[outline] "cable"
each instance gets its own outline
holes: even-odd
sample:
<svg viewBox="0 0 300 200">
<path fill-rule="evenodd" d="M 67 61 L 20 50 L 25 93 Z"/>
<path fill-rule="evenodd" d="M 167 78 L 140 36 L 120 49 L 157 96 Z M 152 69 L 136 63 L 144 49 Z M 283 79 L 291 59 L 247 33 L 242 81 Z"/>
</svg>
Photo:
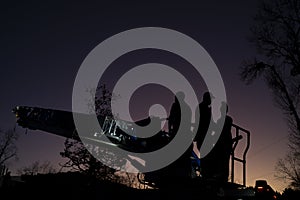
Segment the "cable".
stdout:
<svg viewBox="0 0 300 200">
<path fill-rule="evenodd" d="M 247 157 L 247 159 L 252 158 L 257 155 L 263 151 L 264 151 L 269 148 L 273 146 L 275 144 L 280 142 L 288 137 L 288 135 L 281 137 L 276 140 L 275 140 L 267 145 L 263 147 L 254 153 L 250 156 Z"/>
</svg>

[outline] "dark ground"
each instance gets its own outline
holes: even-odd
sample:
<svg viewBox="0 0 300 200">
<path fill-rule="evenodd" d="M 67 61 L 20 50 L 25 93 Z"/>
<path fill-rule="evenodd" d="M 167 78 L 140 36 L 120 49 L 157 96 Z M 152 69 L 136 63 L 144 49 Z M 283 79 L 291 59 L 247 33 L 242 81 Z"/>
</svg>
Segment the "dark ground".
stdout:
<svg viewBox="0 0 300 200">
<path fill-rule="evenodd" d="M 233 199 L 218 196 L 221 192 L 219 183 L 209 182 L 204 182 L 196 179 L 187 181 L 188 180 L 170 180 L 160 189 L 139 189 L 131 188 L 121 184 L 104 181 L 92 180 L 78 173 L 59 173 L 57 174 L 41 174 L 33 176 L 22 176 L 22 182 L 12 182 L 8 185 L 4 186 L 0 189 L 0 199 L 70 199 L 74 200 L 81 199 L 120 199 L 124 200 L 128 199 L 132 200 L 139 199 L 148 200 L 170 199 L 174 200 L 178 199 L 183 200 L 206 199 Z"/>
</svg>

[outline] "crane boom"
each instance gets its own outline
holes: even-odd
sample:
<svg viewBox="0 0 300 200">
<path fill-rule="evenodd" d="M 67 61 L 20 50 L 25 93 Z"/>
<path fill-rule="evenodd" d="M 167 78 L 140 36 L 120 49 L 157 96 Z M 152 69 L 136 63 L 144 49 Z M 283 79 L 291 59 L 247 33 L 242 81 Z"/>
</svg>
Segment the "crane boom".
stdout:
<svg viewBox="0 0 300 200">
<path fill-rule="evenodd" d="M 167 132 L 161 130 L 159 133 L 149 138 L 139 138 L 134 136 L 134 132 L 140 131 L 139 127 L 147 125 L 152 121 L 154 125 L 160 128 L 160 120 L 149 117 L 135 122 L 131 122 L 100 115 L 97 117 L 101 130 L 89 130 L 79 136 L 73 119 L 73 114 L 77 115 L 81 119 L 89 122 L 93 116 L 88 114 L 78 113 L 74 113 L 69 111 L 27 106 L 16 106 L 12 111 L 16 116 L 16 121 L 19 126 L 33 130 L 40 130 L 67 138 L 71 138 L 76 140 L 87 139 L 93 142 L 97 142 L 108 143 L 102 137 L 104 134 L 109 140 L 111 145 L 117 145 L 122 148 L 134 152 L 150 152 L 163 146 L 171 139 L 167 136 Z M 139 144 L 143 143 L 143 145 Z"/>
<path fill-rule="evenodd" d="M 73 119 L 72 113 L 67 111 L 61 110 L 49 109 L 36 107 L 22 106 L 17 106 L 12 110 L 16 117 L 16 121 L 19 126 L 30 129 L 35 130 L 40 130 L 58 135 L 64 137 L 68 138 L 72 138 L 78 140 L 79 138 L 77 134 L 73 134 L 77 132 L 76 131 Z"/>
<path fill-rule="evenodd" d="M 69 111 L 27 106 L 17 106 L 12 110 L 16 117 L 17 124 L 22 127 L 34 130 L 39 130 L 67 138 L 71 138 L 78 141 L 87 140 L 92 143 L 109 145 L 135 152 L 149 152 L 160 148 L 169 143 L 172 139 L 167 132 L 161 130 L 158 134 L 147 138 L 139 138 L 134 136 L 134 131 L 141 131 L 138 126 L 145 126 L 151 122 L 160 122 L 155 125 L 161 126 L 160 120 L 153 120 L 153 118 L 148 118 L 133 122 L 129 122 L 124 120 L 116 119 L 105 116 L 97 116 L 97 119 L 101 128 L 101 131 L 87 131 L 84 136 L 78 134 L 73 118 L 74 114 L 82 119 L 87 121 L 91 119 L 92 115 L 79 113 L 74 113 Z M 238 199 L 246 197 L 248 199 L 256 199 L 263 195 L 264 198 L 269 199 L 274 199 L 275 197 L 274 192 L 266 192 L 264 193 L 257 190 L 264 187 L 260 187 L 257 189 L 246 187 L 246 154 L 249 148 L 250 140 L 250 132 L 235 124 L 231 126 L 235 131 L 235 136 L 233 139 L 231 158 L 231 183 L 229 182 L 222 186 L 226 194 L 222 197 L 233 199 Z M 234 176 L 234 162 L 239 160 L 243 165 L 243 185 L 237 184 L 233 182 Z M 141 183 L 152 185 L 159 182 L 159 176 L 157 181 L 156 173 L 163 173 L 159 170 L 154 172 L 146 173 L 143 180 L 139 179 Z M 243 158 L 237 158 L 234 153 L 239 140 L 245 138 L 240 134 L 244 134 L 246 141 L 246 147 L 243 154 Z M 201 179 L 197 179 L 200 185 L 207 184 L 213 186 L 214 182 L 211 183 Z M 108 143 L 102 139 L 103 134 L 109 139 Z M 124 131 L 124 129 L 133 130 L 132 132 Z M 204 192 L 205 189 L 198 192 Z"/>
</svg>

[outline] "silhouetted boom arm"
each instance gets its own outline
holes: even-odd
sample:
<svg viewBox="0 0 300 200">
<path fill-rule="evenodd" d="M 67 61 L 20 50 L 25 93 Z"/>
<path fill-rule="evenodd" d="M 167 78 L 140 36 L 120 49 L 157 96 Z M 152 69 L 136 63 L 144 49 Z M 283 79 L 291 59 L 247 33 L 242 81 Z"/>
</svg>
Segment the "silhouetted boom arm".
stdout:
<svg viewBox="0 0 300 200">
<path fill-rule="evenodd" d="M 13 109 L 13 112 L 16 116 L 18 125 L 24 128 L 35 130 L 40 130 L 51 133 L 68 138 L 71 138 L 79 140 L 79 138 L 74 125 L 73 116 L 72 112 L 67 111 L 50 109 L 34 107 L 22 106 L 18 106 Z"/>
<path fill-rule="evenodd" d="M 13 109 L 13 113 L 16 115 L 18 125 L 24 128 L 35 130 L 39 130 L 58 135 L 64 137 L 78 140 L 82 139 L 86 139 L 90 141 L 104 143 L 108 144 L 106 140 L 101 136 L 105 135 L 109 140 L 110 145 L 114 144 L 121 145 L 122 148 L 126 149 L 130 149 L 135 152 L 140 151 L 150 151 L 160 145 L 164 138 L 159 138 L 166 133 L 162 131 L 159 134 L 148 139 L 136 137 L 134 133 L 141 132 L 141 127 L 148 125 L 153 120 L 155 127 L 156 125 L 159 129 L 161 125 L 161 121 L 150 117 L 134 122 L 130 122 L 105 116 L 96 116 L 100 126 L 100 127 L 95 130 L 96 126 L 89 125 L 94 121 L 92 115 L 79 113 L 75 113 L 68 111 L 26 106 L 18 106 Z M 85 122 L 86 125 L 86 129 L 83 133 L 81 130 L 79 138 L 73 118 L 74 115 Z M 148 145 L 143 147 L 139 145 L 146 141 Z"/>
<path fill-rule="evenodd" d="M 73 117 L 74 113 L 79 118 L 89 124 L 90 121 L 92 121 L 92 115 L 80 113 L 75 113 L 68 111 L 51 109 L 36 107 L 22 106 L 18 106 L 13 109 L 13 112 L 16 116 L 18 125 L 24 128 L 35 130 L 41 130 L 50 133 L 58 135 L 63 137 L 75 139 L 80 141 L 74 122 Z M 88 126 L 86 133 L 81 133 L 81 136 L 92 139 L 98 139 L 99 135 L 105 134 L 107 136 L 111 139 L 117 141 L 115 142 L 120 142 L 121 138 L 116 135 L 118 131 L 120 134 L 120 129 L 117 128 L 121 121 L 118 121 L 108 117 L 102 116 L 98 116 L 97 118 L 100 125 L 103 129 L 90 131 Z M 123 136 L 126 133 L 122 132 Z"/>
</svg>

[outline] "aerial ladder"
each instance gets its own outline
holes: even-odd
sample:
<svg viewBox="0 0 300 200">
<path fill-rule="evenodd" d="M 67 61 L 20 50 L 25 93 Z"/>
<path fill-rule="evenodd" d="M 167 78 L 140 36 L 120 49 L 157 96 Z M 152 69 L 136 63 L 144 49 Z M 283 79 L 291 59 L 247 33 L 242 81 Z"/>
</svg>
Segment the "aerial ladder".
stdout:
<svg viewBox="0 0 300 200">
<path fill-rule="evenodd" d="M 155 117 L 151 118 L 149 117 L 135 122 L 131 122 L 106 116 L 98 115 L 97 118 L 101 129 L 93 132 L 83 133 L 79 136 L 77 132 L 73 118 L 73 114 L 77 115 L 81 119 L 87 121 L 91 120 L 93 116 L 89 114 L 79 113 L 75 113 L 69 111 L 45 108 L 25 106 L 16 106 L 12 111 L 16 117 L 16 123 L 23 128 L 34 130 L 39 130 L 60 136 L 80 141 L 80 140 L 95 141 L 101 144 L 115 146 L 134 152 L 148 152 L 159 148 L 167 142 L 169 137 L 168 138 L 167 132 L 161 130 L 159 133 L 149 138 L 138 138 L 134 136 L 135 132 L 139 131 L 139 127 L 148 125 L 151 122 L 155 122 L 154 126 L 159 126 L 158 131 L 160 128 L 160 119 Z M 104 135 L 109 139 L 109 143 L 101 139 Z M 143 142 L 143 146 L 139 145 Z M 158 139 L 160 139 L 158 143 Z"/>
<path fill-rule="evenodd" d="M 139 138 L 135 137 L 133 132 L 124 131 L 124 129 L 135 131 L 138 131 L 138 126 L 144 126 L 148 124 L 152 121 L 160 122 L 160 119 L 154 119 L 150 117 L 135 122 L 131 122 L 106 116 L 97 116 L 98 121 L 102 131 L 87 133 L 79 137 L 73 118 L 74 112 L 69 111 L 45 108 L 25 106 L 17 106 L 11 110 L 16 115 L 16 123 L 20 126 L 26 129 L 39 130 L 67 138 L 70 138 L 78 141 L 85 140 L 85 142 L 92 142 L 101 145 L 107 145 L 125 149 L 134 152 L 149 152 L 160 148 L 167 144 L 172 139 L 168 132 L 162 130 L 157 134 L 149 138 Z M 231 170 L 230 179 L 227 184 L 228 187 L 227 194 L 234 196 L 237 198 L 246 195 L 247 197 L 255 197 L 255 191 L 246 187 L 246 155 L 249 149 L 250 143 L 250 131 L 247 130 L 235 124 L 232 125 L 233 133 L 233 142 L 231 156 Z M 235 162 L 241 162 L 243 167 L 242 174 L 243 183 L 241 184 L 234 183 Z M 244 151 L 243 149 L 242 158 L 236 156 L 235 151 L 241 139 L 246 139 Z M 155 186 L 155 179 L 151 181 L 139 178 L 139 181 L 150 186 Z M 75 113 L 81 116 L 84 120 L 88 120 L 91 116 L 88 114 Z M 110 140 L 108 142 L 101 139 L 104 135 Z M 226 195 L 223 190 L 222 196 Z M 202 177 L 198 177 L 200 182 Z M 158 123 L 156 124 L 159 126 L 162 124 Z"/>
</svg>

